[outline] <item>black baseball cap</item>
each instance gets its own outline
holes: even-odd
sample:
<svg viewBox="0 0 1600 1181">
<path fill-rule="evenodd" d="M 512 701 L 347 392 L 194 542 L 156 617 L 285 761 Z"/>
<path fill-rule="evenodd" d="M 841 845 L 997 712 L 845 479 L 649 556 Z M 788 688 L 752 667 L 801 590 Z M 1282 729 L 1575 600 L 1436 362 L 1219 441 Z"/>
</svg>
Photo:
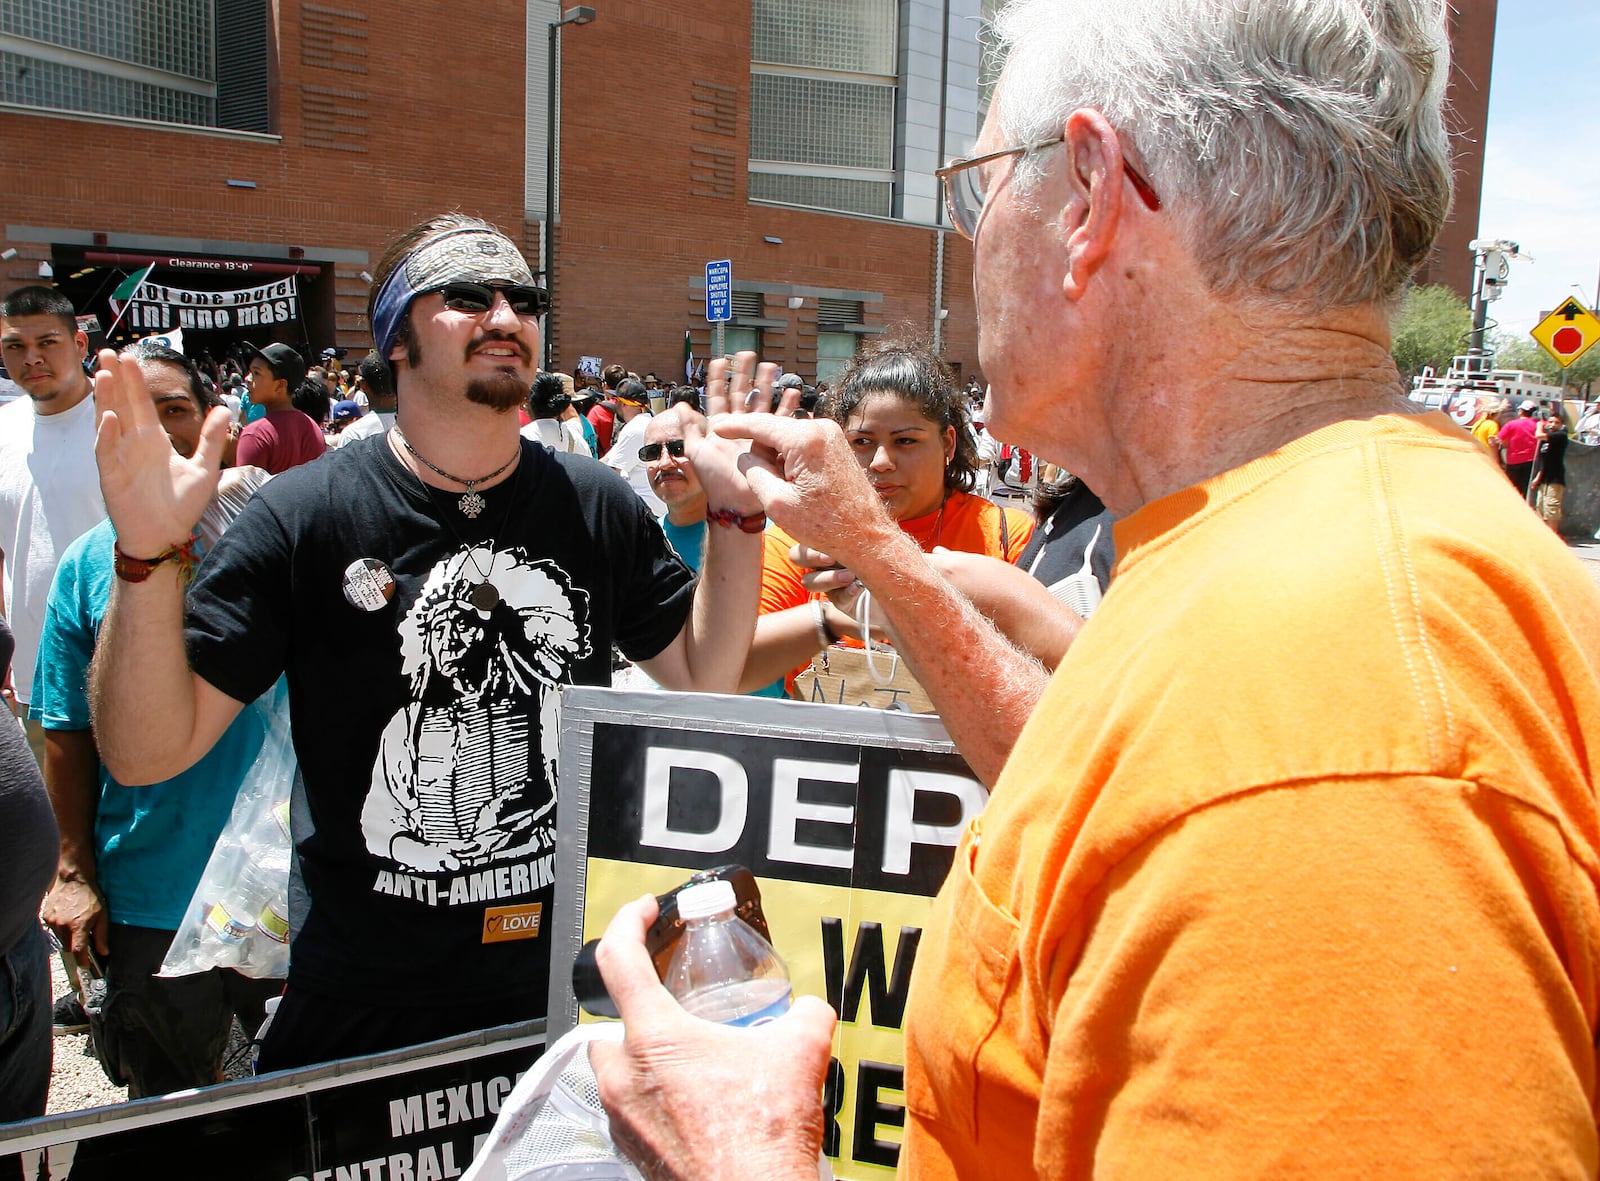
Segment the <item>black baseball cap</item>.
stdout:
<svg viewBox="0 0 1600 1181">
<path fill-rule="evenodd" d="M 274 343 L 259 348 L 247 342 L 247 347 L 266 364 L 276 377 L 285 381 L 291 393 L 300 385 L 307 373 L 307 365 L 300 353 L 290 345 L 283 343 Z"/>
</svg>

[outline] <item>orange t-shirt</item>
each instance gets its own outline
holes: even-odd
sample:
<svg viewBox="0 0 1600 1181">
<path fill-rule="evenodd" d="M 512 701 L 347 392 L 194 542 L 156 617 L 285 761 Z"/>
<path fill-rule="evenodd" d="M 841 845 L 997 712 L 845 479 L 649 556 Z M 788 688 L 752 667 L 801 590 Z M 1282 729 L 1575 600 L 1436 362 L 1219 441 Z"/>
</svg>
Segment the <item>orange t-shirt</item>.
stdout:
<svg viewBox="0 0 1600 1181">
<path fill-rule="evenodd" d="M 964 837 L 919 946 L 907 1020 L 906 1129 L 900 1175 L 915 1181 L 1087 1177 L 1594 1177 L 1597 1169 L 1595 1032 L 1600 1005 L 1600 830 L 1594 787 L 1600 740 L 1600 592 L 1475 445 L 1440 414 L 1335 424 L 1240 468 L 1148 505 L 1117 525 L 1117 574 L 1101 608 L 1079 634 L 1018 743 L 984 813 Z"/>
<path fill-rule="evenodd" d="M 916 539 L 925 553 L 939 546 L 952 551 L 986 554 L 1014 564 L 1026 547 L 1036 524 L 1030 515 L 1017 509 L 1004 509 L 988 500 L 956 490 L 947 497 L 942 510 L 900 523 L 902 529 Z M 800 581 L 808 569 L 796 565 L 788 555 L 796 540 L 775 524 L 766 531 L 759 613 L 764 615 L 802 605 L 813 597 Z M 804 665 L 790 671 L 785 680 L 792 694 L 794 676 L 804 669 Z M 858 641 L 846 639 L 843 643 L 860 648 Z"/>
</svg>

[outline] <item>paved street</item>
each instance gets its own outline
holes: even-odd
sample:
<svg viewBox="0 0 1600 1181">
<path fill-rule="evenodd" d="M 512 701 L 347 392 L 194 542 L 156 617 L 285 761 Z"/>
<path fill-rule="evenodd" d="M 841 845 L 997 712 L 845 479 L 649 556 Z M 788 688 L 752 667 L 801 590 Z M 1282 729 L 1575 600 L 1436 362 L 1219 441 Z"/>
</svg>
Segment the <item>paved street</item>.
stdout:
<svg viewBox="0 0 1600 1181">
<path fill-rule="evenodd" d="M 1569 544 L 1576 556 L 1581 559 L 1596 583 L 1600 587 L 1600 541 L 1579 542 L 1572 539 L 1568 539 Z"/>
</svg>

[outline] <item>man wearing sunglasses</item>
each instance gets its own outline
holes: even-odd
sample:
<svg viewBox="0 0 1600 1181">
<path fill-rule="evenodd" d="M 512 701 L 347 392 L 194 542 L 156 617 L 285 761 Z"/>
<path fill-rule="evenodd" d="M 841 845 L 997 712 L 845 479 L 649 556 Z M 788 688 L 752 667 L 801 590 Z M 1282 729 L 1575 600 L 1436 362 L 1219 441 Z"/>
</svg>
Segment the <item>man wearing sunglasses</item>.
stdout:
<svg viewBox="0 0 1600 1181">
<path fill-rule="evenodd" d="M 513 243 L 483 221 L 447 213 L 407 230 L 377 263 L 369 311 L 378 354 L 393 370 L 398 406 L 394 427 L 277 478 L 245 508 L 183 597 L 187 536 L 216 479 L 219 419 L 190 462 L 154 455 L 158 424 L 140 409 L 137 373 L 102 354 L 100 464 L 118 537 L 117 577 L 97 658 L 95 732 L 107 765 L 126 784 L 167 778 L 199 756 L 237 711 L 287 670 L 299 766 L 291 829 L 297 848 L 290 981 L 259 1058 L 265 1070 L 361 1054 L 545 1014 L 554 841 L 558 693 L 565 684 L 609 684 L 612 642 L 661 684 L 680 690 L 733 691 L 754 629 L 764 517 L 736 465 L 738 446 L 689 430 L 685 442 L 715 518 L 698 582 L 625 483 L 590 458 L 556 453 L 520 436 L 517 411 L 533 381 L 546 296 Z M 733 396 L 747 400 L 756 365 L 750 353 L 733 364 Z M 338 737 L 298 722 L 340 716 Z M 728 366 L 722 366 L 717 396 L 727 398 Z M 331 621 L 340 643 L 321 641 Z"/>
<path fill-rule="evenodd" d="M 616 416 L 621 425 L 615 432 L 611 447 L 601 458 L 601 462 L 619 473 L 628 483 L 653 515 L 659 518 L 666 510 L 666 506 L 654 493 L 640 450 L 652 417 L 648 401 L 650 395 L 641 381 L 625 377 L 618 384 L 613 395 Z"/>
<path fill-rule="evenodd" d="M 675 409 L 649 419 L 644 442 L 636 451 L 652 490 L 665 509 L 660 521 L 664 532 L 677 551 L 693 569 L 699 567 L 705 532 L 705 493 L 687 460 L 683 428 L 687 411 Z"/>
<path fill-rule="evenodd" d="M 1093 489 L 1117 518 L 1115 579 L 1042 694 L 874 503 L 838 432 L 825 424 L 746 419 L 717 429 L 758 442 L 749 477 L 780 526 L 855 572 L 888 610 L 892 635 L 923 685 L 963 677 L 971 708 L 943 714 L 959 744 L 1032 710 L 980 816 L 967 829 L 919 944 L 906 1016 L 902 1178 L 1593 1176 L 1600 1156 L 1594 1105 L 1599 964 L 1600 599 L 1585 573 L 1449 418 L 1407 404 L 1390 351 L 1389 316 L 1447 216 L 1451 168 L 1441 107 L 1450 58 L 1440 0 L 1012 0 L 994 25 L 1005 66 L 974 156 L 944 169 L 953 226 L 972 239 L 988 423 L 997 436 L 1060 462 Z M 654 900 L 622 909 L 599 948 L 599 964 L 628 1029 L 627 1042 L 593 1056 L 613 1131 L 655 1178 L 814 1178 L 818 1145 L 841 1114 L 818 1105 L 834 1014 L 811 997 L 759 1030 L 719 1028 L 686 1016 L 657 981 L 643 943 Z"/>
</svg>

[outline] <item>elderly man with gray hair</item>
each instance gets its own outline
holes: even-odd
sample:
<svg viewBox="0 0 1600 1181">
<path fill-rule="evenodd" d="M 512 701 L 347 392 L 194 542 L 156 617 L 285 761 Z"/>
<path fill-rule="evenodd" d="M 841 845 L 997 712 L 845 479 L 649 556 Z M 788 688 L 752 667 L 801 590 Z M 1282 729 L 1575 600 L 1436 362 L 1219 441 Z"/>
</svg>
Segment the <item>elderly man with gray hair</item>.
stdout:
<svg viewBox="0 0 1600 1181">
<path fill-rule="evenodd" d="M 1600 601 L 1577 564 L 1459 429 L 1406 403 L 1390 352 L 1389 314 L 1445 219 L 1451 175 L 1441 108 L 1449 62 L 1442 0 L 1016 0 L 997 20 L 1007 62 L 975 155 L 944 170 L 954 226 L 973 239 L 988 417 L 996 433 L 1064 463 L 1115 513 L 1118 563 L 1108 594 L 1047 685 L 1027 679 L 874 502 L 832 425 L 764 419 L 718 426 L 772 450 L 748 475 L 774 520 L 872 587 L 918 680 L 985 677 L 951 730 L 1026 721 L 984 812 L 964 836 L 918 950 L 907 1018 L 902 1178 L 1596 1175 L 1595 1036 L 1600 1007 L 1600 822 L 1594 792 L 1600 725 Z M 810 997 L 764 1028 L 729 1030 L 688 1017 L 656 981 L 642 941 L 655 904 L 644 898 L 617 914 L 599 961 L 628 1027 L 625 1044 L 595 1058 L 614 1131 L 654 1178 L 815 1178 L 833 1013 Z"/>
</svg>

